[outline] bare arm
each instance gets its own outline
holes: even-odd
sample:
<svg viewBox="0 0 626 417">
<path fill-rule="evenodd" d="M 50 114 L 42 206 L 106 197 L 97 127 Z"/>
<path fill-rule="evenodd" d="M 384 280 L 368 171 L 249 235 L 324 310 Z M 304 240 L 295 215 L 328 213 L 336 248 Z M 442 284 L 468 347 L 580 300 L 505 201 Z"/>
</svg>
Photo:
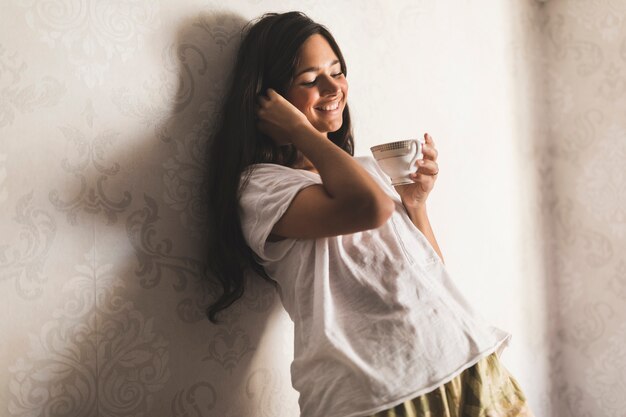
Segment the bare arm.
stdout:
<svg viewBox="0 0 626 417">
<path fill-rule="evenodd" d="M 423 148 L 423 159 L 418 162 L 418 168 L 416 172 L 411 174 L 411 178 L 414 182 L 413 184 L 396 186 L 395 188 L 401 197 L 404 206 L 410 218 L 415 226 L 423 233 L 443 262 L 443 257 L 436 240 L 428 218 L 426 207 L 426 201 L 430 192 L 433 188 L 439 171 L 439 167 L 436 161 L 438 156 L 433 139 L 429 134 L 425 134 L 425 144 Z"/>
<path fill-rule="evenodd" d="M 367 172 L 348 154 L 315 129 L 302 113 L 276 92 L 269 89 L 267 98 L 261 99 L 260 107 L 257 113 L 259 117 L 259 128 L 274 139 L 277 143 L 291 143 L 309 159 L 321 176 L 322 184 L 304 188 L 298 193 L 285 213 L 273 228 L 272 235 L 293 238 L 314 238 L 340 235 L 379 227 L 390 217 L 394 209 L 394 203 Z"/>
<path fill-rule="evenodd" d="M 408 209 L 407 210 L 409 216 L 414 225 L 421 231 L 430 243 L 441 259 L 442 263 L 445 263 L 442 254 L 437 242 L 433 231 L 430 224 L 427 213 L 426 206 L 424 205 L 422 206 L 416 207 Z"/>
</svg>

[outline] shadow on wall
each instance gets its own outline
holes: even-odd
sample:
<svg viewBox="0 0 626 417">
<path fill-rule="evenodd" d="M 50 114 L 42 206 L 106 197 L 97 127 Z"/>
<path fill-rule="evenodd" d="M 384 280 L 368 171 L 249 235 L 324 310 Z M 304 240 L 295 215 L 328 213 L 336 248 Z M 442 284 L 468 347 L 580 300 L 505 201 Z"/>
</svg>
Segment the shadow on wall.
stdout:
<svg viewBox="0 0 626 417">
<path fill-rule="evenodd" d="M 260 407 L 268 401 L 266 387 L 255 393 L 255 385 L 277 377 L 270 366 L 255 372 L 252 367 L 265 352 L 275 354 L 275 350 L 261 343 L 270 317 L 278 306 L 274 288 L 259 278 L 249 277 L 244 297 L 219 316 L 223 324 L 216 326 L 207 321 L 205 313 L 207 305 L 222 291 L 214 281 L 201 278 L 206 264 L 207 203 L 211 196 L 206 193 L 206 164 L 209 139 L 216 128 L 216 121 L 230 81 L 230 74 L 243 27 L 248 21 L 234 14 L 214 13 L 192 17 L 180 24 L 175 45 L 168 52 L 168 59 L 175 58 L 177 87 L 170 100 L 167 118 L 155 126 L 153 139 L 145 142 L 149 148 L 137 153 L 138 160 L 154 154 L 154 168 L 161 178 L 161 191 L 154 198 L 143 194 L 144 207 L 128 216 L 126 231 L 139 263 L 134 276 L 148 295 L 153 294 L 151 311 L 155 312 L 154 321 L 164 323 L 162 331 L 169 341 L 170 365 L 171 378 L 163 387 L 163 403 L 155 398 L 154 411 L 168 409 L 176 416 L 194 416 L 219 415 L 228 416 L 257 415 Z M 136 176 L 137 185 L 154 176 L 154 171 L 149 170 Z M 166 152 L 157 156 L 153 153 L 155 139 Z M 174 308 L 161 309 L 162 301 Z"/>
<path fill-rule="evenodd" d="M 284 404 L 274 405 L 270 397 L 285 384 L 273 365 L 264 363 L 264 355 L 274 360 L 278 350 L 264 337 L 279 304 L 273 288 L 261 279 L 250 279 L 245 296 L 222 315 L 223 324 L 215 326 L 206 319 L 205 308 L 218 292 L 217 285 L 201 278 L 205 267 L 207 224 L 205 181 L 207 144 L 216 120 L 245 20 L 234 14 L 218 13 L 192 16 L 181 23 L 174 43 L 163 51 L 159 77 L 148 78 L 142 86 L 112 88 L 111 98 L 120 113 L 148 131 L 145 137 L 126 137 L 120 132 L 94 127 L 94 120 L 112 110 L 97 108 L 89 101 L 81 117 L 94 137 L 83 141 L 79 129 L 61 129 L 74 151 L 61 162 L 68 183 L 50 185 L 49 201 L 73 233 L 80 232 L 77 243 L 93 236 L 82 223 L 92 218 L 94 222 L 94 248 L 86 254 L 55 303 L 53 317 L 42 328 L 28 352 L 12 367 L 8 408 L 11 415 L 46 415 L 109 416 L 134 415 L 199 417 L 216 415 L 227 417 L 262 415 L 286 416 Z M 114 141 L 118 149 L 108 152 Z"/>
</svg>

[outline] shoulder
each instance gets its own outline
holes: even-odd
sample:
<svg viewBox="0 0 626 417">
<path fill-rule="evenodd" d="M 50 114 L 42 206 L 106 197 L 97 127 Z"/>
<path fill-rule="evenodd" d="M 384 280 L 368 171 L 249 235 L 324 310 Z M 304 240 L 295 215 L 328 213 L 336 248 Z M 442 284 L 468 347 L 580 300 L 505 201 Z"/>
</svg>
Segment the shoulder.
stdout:
<svg viewBox="0 0 626 417">
<path fill-rule="evenodd" d="M 365 156 L 359 156 L 354 158 L 359 162 L 359 164 L 374 176 L 383 179 L 386 183 L 388 179 L 387 175 L 383 172 L 376 161 L 373 156 L 369 155 Z"/>
<path fill-rule="evenodd" d="M 291 173 L 296 170 L 292 168 L 276 164 L 270 163 L 260 163 L 249 165 L 242 173 L 242 177 L 251 176 L 262 176 L 274 174 L 286 174 Z"/>
<path fill-rule="evenodd" d="M 286 187 L 293 186 L 304 183 L 321 183 L 320 177 L 315 173 L 271 163 L 261 163 L 251 165 L 242 172 L 240 178 L 240 191 L 244 192 L 249 189 L 266 189 L 278 186 Z"/>
<path fill-rule="evenodd" d="M 319 175 L 308 171 L 271 163 L 259 163 L 248 166 L 242 173 L 241 176 L 242 179 L 248 177 L 250 178 L 283 177 L 311 178 Z"/>
<path fill-rule="evenodd" d="M 267 179 L 293 175 L 296 174 L 295 169 L 277 164 L 267 163 L 260 163 L 251 165 L 244 169 L 240 177 L 240 184 L 242 188 L 250 181 L 262 181 Z"/>
<path fill-rule="evenodd" d="M 375 170 L 377 166 L 375 159 L 370 155 L 367 155 L 363 156 L 356 156 L 354 159 L 362 166 L 368 169 L 373 169 Z"/>
</svg>

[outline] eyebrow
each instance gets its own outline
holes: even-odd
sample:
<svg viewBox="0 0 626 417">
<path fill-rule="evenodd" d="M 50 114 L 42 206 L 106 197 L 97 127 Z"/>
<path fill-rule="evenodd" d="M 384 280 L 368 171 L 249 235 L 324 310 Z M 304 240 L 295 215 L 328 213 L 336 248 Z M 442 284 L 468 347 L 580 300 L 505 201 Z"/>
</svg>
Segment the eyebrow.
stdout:
<svg viewBox="0 0 626 417">
<path fill-rule="evenodd" d="M 298 78 L 297 77 L 304 73 L 309 72 L 317 71 L 321 69 L 321 67 L 308 67 L 298 72 L 294 77 L 294 78 Z M 330 67 L 335 65 L 341 62 L 337 59 L 333 61 L 328 65 Z"/>
</svg>

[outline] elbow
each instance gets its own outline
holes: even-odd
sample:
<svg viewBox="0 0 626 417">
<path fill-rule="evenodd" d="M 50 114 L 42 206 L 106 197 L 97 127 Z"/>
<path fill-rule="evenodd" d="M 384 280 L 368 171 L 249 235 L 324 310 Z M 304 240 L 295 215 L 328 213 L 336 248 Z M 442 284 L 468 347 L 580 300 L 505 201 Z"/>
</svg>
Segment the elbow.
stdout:
<svg viewBox="0 0 626 417">
<path fill-rule="evenodd" d="M 368 203 L 363 205 L 363 217 L 365 229 L 374 229 L 381 226 L 387 222 L 395 210 L 395 202 L 390 197 L 386 196 L 374 199 L 371 199 Z"/>
<path fill-rule="evenodd" d="M 381 203 L 377 213 L 376 220 L 376 226 L 374 227 L 379 227 L 386 223 L 392 215 L 396 208 L 396 204 L 390 197 L 386 196 Z"/>
</svg>

